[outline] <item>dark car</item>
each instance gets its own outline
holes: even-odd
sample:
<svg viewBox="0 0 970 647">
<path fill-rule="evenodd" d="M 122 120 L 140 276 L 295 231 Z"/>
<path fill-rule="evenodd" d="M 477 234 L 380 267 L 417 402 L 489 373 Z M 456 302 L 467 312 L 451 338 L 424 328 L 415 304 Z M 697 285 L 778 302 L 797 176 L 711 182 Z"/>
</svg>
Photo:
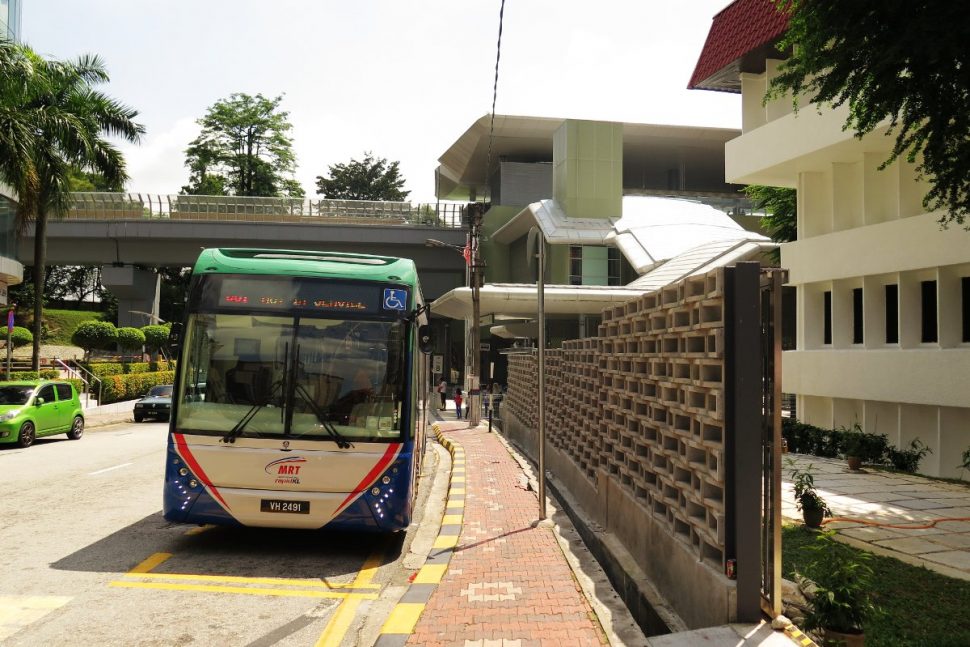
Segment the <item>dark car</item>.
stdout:
<svg viewBox="0 0 970 647">
<path fill-rule="evenodd" d="M 141 422 L 146 419 L 163 420 L 168 420 L 171 412 L 173 385 L 159 385 L 151 388 L 149 392 L 140 400 L 135 403 L 133 416 L 135 422 Z"/>
</svg>

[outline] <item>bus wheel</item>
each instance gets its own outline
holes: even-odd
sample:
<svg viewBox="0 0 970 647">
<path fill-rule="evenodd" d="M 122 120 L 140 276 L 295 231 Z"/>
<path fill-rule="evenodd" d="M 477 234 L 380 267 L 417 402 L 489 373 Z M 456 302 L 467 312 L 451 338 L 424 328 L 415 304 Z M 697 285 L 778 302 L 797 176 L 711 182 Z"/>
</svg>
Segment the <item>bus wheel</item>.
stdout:
<svg viewBox="0 0 970 647">
<path fill-rule="evenodd" d="M 32 445 L 35 439 L 35 429 L 34 424 L 28 421 L 23 424 L 19 432 L 17 445 L 22 448 L 26 448 Z"/>
<path fill-rule="evenodd" d="M 71 429 L 67 434 L 67 437 L 72 440 L 77 440 L 82 437 L 84 429 L 84 419 L 80 416 L 76 416 L 73 421 Z"/>
</svg>

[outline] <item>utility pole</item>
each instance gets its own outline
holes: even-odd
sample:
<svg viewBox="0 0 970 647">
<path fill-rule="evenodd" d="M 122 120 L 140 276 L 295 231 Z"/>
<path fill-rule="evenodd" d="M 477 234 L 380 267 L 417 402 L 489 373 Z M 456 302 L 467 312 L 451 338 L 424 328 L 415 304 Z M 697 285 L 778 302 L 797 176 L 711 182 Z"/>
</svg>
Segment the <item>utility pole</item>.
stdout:
<svg viewBox="0 0 970 647">
<path fill-rule="evenodd" d="M 479 203 L 470 203 L 466 206 L 469 225 L 469 246 L 470 256 L 468 260 L 470 268 L 470 277 L 472 297 L 471 348 L 470 366 L 468 371 L 469 383 L 468 397 L 469 401 L 469 413 L 468 418 L 470 426 L 477 426 L 481 419 L 481 390 L 480 368 L 481 360 L 480 325 L 480 286 L 482 282 L 481 261 L 479 251 L 480 232 L 483 215 L 483 205 Z"/>
</svg>

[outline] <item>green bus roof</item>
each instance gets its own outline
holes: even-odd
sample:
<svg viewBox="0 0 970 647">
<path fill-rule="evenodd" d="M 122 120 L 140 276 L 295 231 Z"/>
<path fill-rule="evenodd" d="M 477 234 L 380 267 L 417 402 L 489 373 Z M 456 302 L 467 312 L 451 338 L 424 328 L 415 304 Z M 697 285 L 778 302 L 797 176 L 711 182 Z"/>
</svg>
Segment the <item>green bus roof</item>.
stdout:
<svg viewBox="0 0 970 647">
<path fill-rule="evenodd" d="M 265 275 L 276 274 L 296 276 L 346 278 L 399 283 L 416 287 L 418 280 L 416 268 L 412 260 L 392 257 L 334 252 L 298 250 L 236 248 L 207 248 L 202 251 L 193 269 L 195 274 L 214 274 L 221 273 Z"/>
</svg>

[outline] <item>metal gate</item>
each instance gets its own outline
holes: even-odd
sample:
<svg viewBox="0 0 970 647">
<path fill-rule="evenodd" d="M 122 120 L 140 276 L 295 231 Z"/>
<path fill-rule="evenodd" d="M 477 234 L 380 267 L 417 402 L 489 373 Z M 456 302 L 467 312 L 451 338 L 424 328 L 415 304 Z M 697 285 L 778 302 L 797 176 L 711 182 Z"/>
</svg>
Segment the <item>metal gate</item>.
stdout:
<svg viewBox="0 0 970 647">
<path fill-rule="evenodd" d="M 782 403 L 781 380 L 782 340 L 782 285 L 787 279 L 787 271 L 775 268 L 762 269 L 760 286 L 762 402 L 761 429 L 762 458 L 761 463 L 761 595 L 763 611 L 773 618 L 782 613 L 781 566 L 781 480 L 782 460 L 781 417 Z"/>
</svg>

